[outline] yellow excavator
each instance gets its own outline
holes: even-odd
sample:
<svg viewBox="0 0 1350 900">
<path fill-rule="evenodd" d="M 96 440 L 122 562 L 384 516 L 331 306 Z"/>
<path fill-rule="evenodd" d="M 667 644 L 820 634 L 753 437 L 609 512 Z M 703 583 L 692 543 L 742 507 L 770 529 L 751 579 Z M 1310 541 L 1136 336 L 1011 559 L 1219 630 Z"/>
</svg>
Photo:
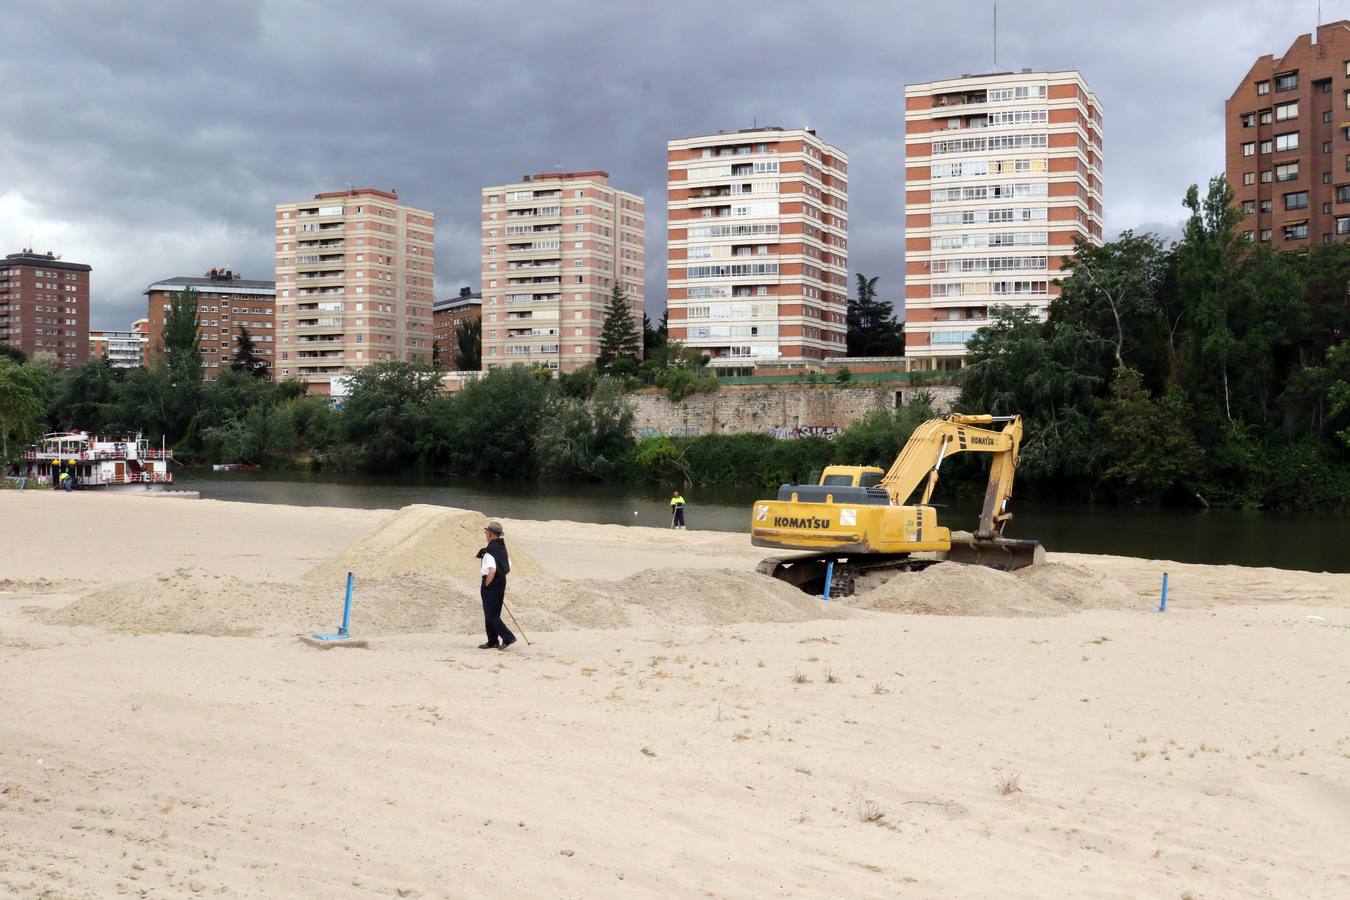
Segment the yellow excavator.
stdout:
<svg viewBox="0 0 1350 900">
<path fill-rule="evenodd" d="M 1008 510 L 1022 435 L 1020 416 L 967 415 L 951 414 L 924 422 L 913 433 L 889 470 L 862 466 L 826 466 L 815 484 L 783 484 L 776 499 L 756 501 L 752 514 L 752 545 L 809 552 L 763 560 L 758 569 L 812 593 L 830 597 L 851 595 L 856 578 L 888 570 L 916 570 L 943 560 L 984 565 L 1010 571 L 1044 561 L 1044 551 L 1038 541 L 1005 539 L 1001 533 L 1013 514 Z M 935 507 L 929 505 L 945 458 L 960 452 L 987 453 L 992 461 L 979 523 L 973 533 L 955 535 L 938 524 Z M 916 503 L 910 497 L 922 489 Z"/>
</svg>

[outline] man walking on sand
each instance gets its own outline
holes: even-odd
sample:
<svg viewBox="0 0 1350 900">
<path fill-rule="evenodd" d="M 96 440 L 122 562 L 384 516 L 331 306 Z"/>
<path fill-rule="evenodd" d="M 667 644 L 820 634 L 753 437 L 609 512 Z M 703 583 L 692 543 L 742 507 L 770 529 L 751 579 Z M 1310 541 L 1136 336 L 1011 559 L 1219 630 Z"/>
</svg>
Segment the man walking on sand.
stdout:
<svg viewBox="0 0 1350 900">
<path fill-rule="evenodd" d="M 684 513 L 685 507 L 685 501 L 680 492 L 681 491 L 675 490 L 672 495 L 670 503 L 672 510 L 672 528 L 679 530 L 686 530 Z"/>
<path fill-rule="evenodd" d="M 490 521 L 484 529 L 484 534 L 487 545 L 476 554 L 481 562 L 480 568 L 481 582 L 480 592 L 484 613 L 487 641 L 478 648 L 504 650 L 516 641 L 516 637 L 503 623 L 501 617 L 503 609 L 507 575 L 510 570 L 509 556 L 503 538 L 503 529 L 499 522 Z"/>
</svg>

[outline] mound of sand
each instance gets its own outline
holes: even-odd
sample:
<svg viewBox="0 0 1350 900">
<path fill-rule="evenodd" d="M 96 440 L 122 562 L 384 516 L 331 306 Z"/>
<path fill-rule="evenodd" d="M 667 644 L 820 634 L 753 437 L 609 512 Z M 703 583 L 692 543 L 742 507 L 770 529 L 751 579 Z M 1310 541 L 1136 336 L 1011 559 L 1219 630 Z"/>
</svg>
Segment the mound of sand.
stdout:
<svg viewBox="0 0 1350 900">
<path fill-rule="evenodd" d="M 761 574 L 732 570 L 700 570 L 696 577 L 672 570 L 647 570 L 620 581 L 570 581 L 565 579 L 511 576 L 507 602 L 528 633 L 572 629 L 601 629 L 654 624 L 685 625 L 754 622 L 791 622 L 844 616 L 848 613 Z M 276 636 L 335 631 L 342 615 L 341 585 L 306 582 L 252 581 L 180 568 L 171 574 L 107 586 L 42 616 L 51 624 L 81 625 L 142 633 L 177 633 L 216 636 Z M 472 634 L 482 630 L 481 602 L 469 579 L 412 574 L 369 580 L 357 577 L 351 623 L 352 634 L 362 637 L 414 633 Z"/>
<path fill-rule="evenodd" d="M 847 599 L 848 605 L 861 608 L 933 615 L 1026 617 L 1063 615 L 1076 610 L 1095 608 L 1119 609 L 1139 606 L 1142 602 L 1131 590 L 1119 582 L 1083 567 L 1056 563 L 1046 563 L 1009 573 L 981 566 L 943 562 L 916 572 L 898 573 L 878 586 Z"/>
<path fill-rule="evenodd" d="M 341 620 L 343 597 L 342 589 L 294 582 L 251 581 L 180 568 L 171 574 L 108 586 L 45 615 L 46 621 L 55 624 L 94 626 L 112 630 L 152 633 L 176 633 L 221 636 L 284 635 L 335 631 Z M 463 626 L 465 618 L 459 611 L 474 608 L 481 625 L 481 606 L 452 583 L 410 575 L 403 578 L 365 583 L 358 579 L 353 603 L 352 630 L 366 635 L 444 631 Z"/>
<path fill-rule="evenodd" d="M 489 520 L 478 512 L 445 507 L 418 504 L 405 507 L 390 515 L 335 557 L 318 564 L 305 575 L 305 580 L 318 584 L 343 584 L 348 571 L 356 572 L 358 580 L 379 580 L 411 575 L 459 579 L 471 585 L 478 577 L 479 564 L 475 554 L 484 546 L 482 530 Z M 537 561 L 518 544 L 514 544 L 508 532 L 506 539 L 511 559 L 512 577 L 541 577 L 547 574 Z"/>
<path fill-rule="evenodd" d="M 843 617 L 847 612 L 808 595 L 776 579 L 758 573 L 729 569 L 699 570 L 695 573 L 676 570 L 648 569 L 618 581 L 562 582 L 556 589 L 565 603 L 555 611 L 570 627 L 599 628 L 655 624 L 678 625 L 712 625 L 751 622 L 791 622 Z"/>
</svg>

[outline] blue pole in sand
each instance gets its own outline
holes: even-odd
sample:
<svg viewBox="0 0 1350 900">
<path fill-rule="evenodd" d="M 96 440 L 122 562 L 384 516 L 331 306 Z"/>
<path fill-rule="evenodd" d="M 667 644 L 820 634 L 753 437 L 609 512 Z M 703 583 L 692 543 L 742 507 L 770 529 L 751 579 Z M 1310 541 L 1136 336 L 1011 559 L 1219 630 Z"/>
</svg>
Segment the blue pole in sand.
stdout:
<svg viewBox="0 0 1350 900">
<path fill-rule="evenodd" d="M 1163 574 L 1161 592 L 1161 600 L 1159 610 L 1157 611 L 1161 613 L 1166 611 L 1167 590 L 1168 582 L 1168 573 L 1164 572 Z"/>
<path fill-rule="evenodd" d="M 830 599 L 830 593 L 835 562 L 833 559 L 827 562 L 827 568 L 823 598 L 827 603 Z"/>
<path fill-rule="evenodd" d="M 339 630 L 339 635 L 346 638 L 349 634 L 349 625 L 351 605 L 354 585 L 354 572 L 348 572 L 347 577 L 345 594 L 344 609 L 342 623 Z"/>
</svg>

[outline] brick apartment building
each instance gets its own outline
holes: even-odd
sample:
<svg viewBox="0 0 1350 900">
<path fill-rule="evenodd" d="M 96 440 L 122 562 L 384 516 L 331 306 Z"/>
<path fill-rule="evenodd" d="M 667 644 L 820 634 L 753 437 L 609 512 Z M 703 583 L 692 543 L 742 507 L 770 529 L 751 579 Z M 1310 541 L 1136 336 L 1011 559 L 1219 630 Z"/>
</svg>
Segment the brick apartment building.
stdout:
<svg viewBox="0 0 1350 900">
<path fill-rule="evenodd" d="M 447 369 L 456 369 L 455 358 L 459 351 L 457 332 L 461 323 L 467 320 L 481 321 L 482 311 L 482 292 L 473 292 L 471 288 L 463 287 L 457 296 L 435 301 L 433 312 L 433 330 L 434 340 L 439 348 L 439 367 Z"/>
<path fill-rule="evenodd" d="M 992 310 L 999 305 L 1029 306 L 1043 315 L 1060 288 L 1055 282 L 1064 256 L 1072 253 L 1076 237 L 1098 244 L 1102 242 L 1102 110 L 1094 94 L 1077 71 L 1039 72 L 1024 70 L 906 85 L 906 248 L 905 301 L 906 355 L 913 370 L 956 369 L 964 364 L 967 340 L 981 327 L 990 324 Z"/>
<path fill-rule="evenodd" d="M 133 324 L 132 329 L 125 331 L 112 331 L 90 330 L 89 335 L 89 359 L 107 359 L 111 367 L 127 369 L 139 367 L 145 364 L 147 336 Z"/>
<path fill-rule="evenodd" d="M 599 352 L 599 337 L 615 282 L 621 283 L 639 330 L 644 307 L 644 200 L 637 195 L 610 186 L 607 171 L 528 174 L 519 182 L 482 189 L 483 369 L 520 364 L 568 372 L 593 362 Z"/>
<path fill-rule="evenodd" d="M 400 204 L 398 193 L 370 188 L 315 194 L 312 200 L 277 205 L 275 214 L 278 347 L 277 378 L 297 378 L 308 383 L 310 393 L 332 393 L 331 381 L 374 362 L 395 360 L 431 363 L 433 344 L 432 328 L 435 222 L 431 212 Z"/>
<path fill-rule="evenodd" d="M 846 354 L 848 193 L 846 154 L 809 130 L 767 127 L 668 141 L 668 336 L 709 354 L 713 366 L 729 374 L 751 371 L 755 365 L 773 360 L 808 362 Z"/>
<path fill-rule="evenodd" d="M 89 360 L 90 265 L 64 261 L 51 252 L 39 253 L 26 249 L 0 258 L 0 343 L 17 348 L 32 358 L 47 360 L 62 368 L 70 368 Z"/>
<path fill-rule="evenodd" d="M 201 277 L 182 276 L 165 279 L 147 287 L 147 361 L 153 361 L 163 353 L 163 329 L 172 294 L 191 288 L 198 292 L 197 323 L 203 363 L 203 376 L 208 380 L 215 380 L 222 370 L 229 369 L 234 356 L 241 327 L 247 327 L 259 357 L 267 362 L 274 378 L 278 377 L 276 365 L 274 282 L 261 280 L 247 280 L 229 270 L 213 269 Z"/>
<path fill-rule="evenodd" d="M 1273 245 L 1280 250 L 1298 250 L 1350 236 L 1350 20 L 1319 26 L 1315 43 L 1311 34 L 1301 34 L 1279 59 L 1267 54 L 1257 59 L 1225 105 L 1225 174 L 1246 217 L 1239 227 L 1248 239 Z"/>
</svg>

